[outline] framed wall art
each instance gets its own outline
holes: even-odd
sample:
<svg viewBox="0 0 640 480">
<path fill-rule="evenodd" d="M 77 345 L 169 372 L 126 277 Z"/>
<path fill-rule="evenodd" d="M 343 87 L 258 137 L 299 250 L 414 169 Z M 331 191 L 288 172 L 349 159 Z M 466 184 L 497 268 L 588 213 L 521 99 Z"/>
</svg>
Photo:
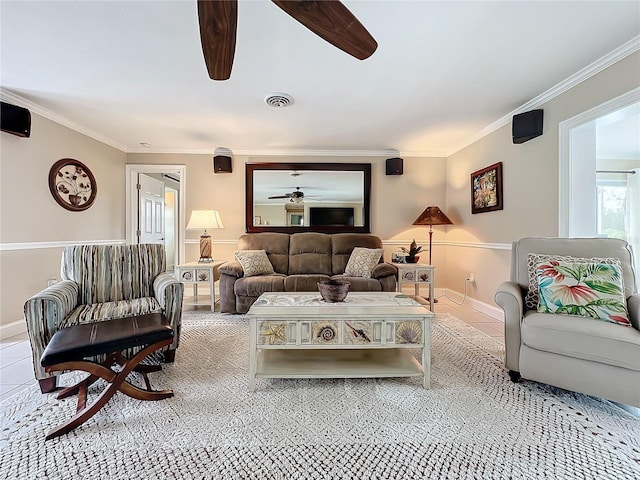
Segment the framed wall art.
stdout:
<svg viewBox="0 0 640 480">
<path fill-rule="evenodd" d="M 473 214 L 499 210 L 503 210 L 502 161 L 472 173 L 471 174 L 471 209 Z"/>
<path fill-rule="evenodd" d="M 49 189 L 56 202 L 64 208 L 71 211 L 82 211 L 88 209 L 94 203 L 97 192 L 97 186 L 95 178 L 87 166 L 77 160 L 69 158 L 65 158 L 56 162 L 51 168 L 49 174 Z"/>
</svg>

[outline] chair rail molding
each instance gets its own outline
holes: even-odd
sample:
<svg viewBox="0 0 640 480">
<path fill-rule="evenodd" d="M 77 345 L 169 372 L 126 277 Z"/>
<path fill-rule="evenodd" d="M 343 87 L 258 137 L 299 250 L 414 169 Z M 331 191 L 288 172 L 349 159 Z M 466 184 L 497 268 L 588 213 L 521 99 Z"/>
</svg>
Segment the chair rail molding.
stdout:
<svg viewBox="0 0 640 480">
<path fill-rule="evenodd" d="M 39 249 L 62 248 L 73 245 L 83 244 L 88 245 L 99 245 L 120 244 L 124 244 L 126 243 L 125 239 L 117 239 L 115 240 L 78 240 L 60 241 L 38 242 L 18 242 L 0 243 L 0 251 L 9 251 L 28 250 Z"/>
<path fill-rule="evenodd" d="M 434 241 L 433 245 L 449 246 L 454 247 L 487 249 L 496 250 L 511 250 L 512 247 L 511 243 L 498 243 L 476 242 L 441 241 Z M 382 240 L 384 246 L 406 246 L 411 243 L 411 240 Z"/>
</svg>

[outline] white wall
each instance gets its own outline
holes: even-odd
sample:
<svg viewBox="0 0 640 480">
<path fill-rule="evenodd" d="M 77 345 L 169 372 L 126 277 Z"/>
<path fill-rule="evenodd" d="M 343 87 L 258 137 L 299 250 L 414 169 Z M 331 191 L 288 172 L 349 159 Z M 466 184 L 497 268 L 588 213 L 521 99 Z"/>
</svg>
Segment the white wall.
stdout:
<svg viewBox="0 0 640 480">
<path fill-rule="evenodd" d="M 539 107 L 544 109 L 544 124 L 543 135 L 523 144 L 513 145 L 511 138 L 511 125 L 506 125 L 448 158 L 447 171 L 446 212 L 456 226 L 448 228 L 447 241 L 451 243 L 447 248 L 446 267 L 439 277 L 448 288 L 461 291 L 467 274 L 473 271 L 477 281 L 470 291 L 471 296 L 485 303 L 493 304 L 493 296 L 499 284 L 510 277 L 510 252 L 503 247 L 524 236 L 558 236 L 559 190 L 558 181 L 559 166 L 558 125 L 563 121 L 640 86 L 640 52 L 636 52 Z M 470 207 L 470 173 L 499 161 L 503 162 L 504 210 L 472 215 Z"/>
<path fill-rule="evenodd" d="M 399 249 L 399 245 L 407 245 L 415 237 L 419 243 L 428 241 L 427 229 L 422 227 L 412 227 L 412 223 L 427 206 L 432 204 L 445 205 L 445 181 L 446 163 L 444 158 L 404 158 L 404 176 L 386 176 L 385 171 L 385 157 L 283 156 L 276 157 L 235 155 L 233 161 L 233 172 L 229 174 L 214 174 L 211 155 L 166 154 L 129 154 L 126 162 L 130 164 L 182 164 L 186 166 L 186 179 L 185 186 L 187 194 L 186 207 L 187 217 L 192 209 L 218 209 L 226 229 L 210 231 L 213 243 L 213 257 L 221 259 L 232 259 L 239 236 L 245 233 L 245 163 L 272 162 L 372 163 L 372 196 L 371 213 L 372 233 L 390 241 L 386 247 L 386 258 L 390 260 L 390 253 Z M 199 233 L 195 231 L 186 231 L 187 240 L 185 261 L 196 261 L 199 255 L 198 244 Z M 444 257 L 444 248 L 437 256 L 434 251 L 434 263 Z"/>
<path fill-rule="evenodd" d="M 47 286 L 47 279 L 53 277 L 60 278 L 60 258 L 62 249 L 60 245 L 90 241 L 120 241 L 124 239 L 124 166 L 126 157 L 124 153 L 42 117 L 32 113 L 31 138 L 21 138 L 4 132 L 0 134 L 0 268 L 0 327 L 23 319 L 23 301 Z M 48 175 L 53 164 L 61 158 L 74 158 L 85 164 L 94 174 L 97 185 L 96 201 L 88 210 L 73 213 L 63 208 L 53 199 L 48 186 Z"/>
<path fill-rule="evenodd" d="M 45 287 L 48 277 L 58 277 L 61 247 L 53 245 L 91 241 L 119 241 L 125 238 L 124 164 L 186 164 L 186 211 L 207 208 L 220 210 L 226 229 L 212 232 L 214 258 L 231 259 L 239 236 L 245 232 L 244 179 L 246 162 L 351 162 L 372 164 L 372 233 L 385 240 L 385 258 L 415 238 L 420 245 L 428 244 L 428 228 L 410 225 L 428 205 L 439 205 L 455 224 L 449 227 L 434 227 L 433 263 L 436 267 L 436 286 L 461 291 L 467 274 L 474 272 L 477 282 L 469 294 L 480 301 L 491 304 L 498 284 L 509 277 L 510 252 L 504 246 L 523 236 L 555 236 L 558 232 L 558 123 L 640 85 L 640 53 L 636 52 L 542 106 L 545 111 L 544 135 L 522 145 L 512 145 L 510 125 L 506 125 L 448 158 L 404 157 L 404 176 L 385 176 L 385 157 L 277 157 L 235 156 L 232 174 L 213 174 L 212 155 L 148 154 L 126 154 L 34 114 L 31 139 L 24 139 L 1 133 L 0 145 L 0 327 L 22 319 L 22 305 L 27 298 Z M 98 196 L 94 205 L 85 212 L 68 212 L 55 203 L 48 190 L 47 176 L 52 163 L 64 157 L 76 158 L 92 169 L 98 184 Z M 504 210 L 474 215 L 470 214 L 470 173 L 497 162 L 503 162 Z M 198 259 L 198 232 L 187 231 L 186 261 Z"/>
</svg>

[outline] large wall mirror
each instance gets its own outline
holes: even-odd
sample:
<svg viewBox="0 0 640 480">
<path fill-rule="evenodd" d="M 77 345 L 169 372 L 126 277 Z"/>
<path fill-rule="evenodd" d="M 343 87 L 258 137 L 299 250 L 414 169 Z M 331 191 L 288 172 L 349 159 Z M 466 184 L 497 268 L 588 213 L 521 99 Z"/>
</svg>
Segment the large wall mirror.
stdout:
<svg viewBox="0 0 640 480">
<path fill-rule="evenodd" d="M 246 168 L 246 229 L 247 233 L 266 232 L 282 232 L 289 233 L 309 231 L 331 233 L 345 232 L 360 233 L 370 233 L 370 210 L 371 164 L 353 163 L 247 163 Z"/>
</svg>

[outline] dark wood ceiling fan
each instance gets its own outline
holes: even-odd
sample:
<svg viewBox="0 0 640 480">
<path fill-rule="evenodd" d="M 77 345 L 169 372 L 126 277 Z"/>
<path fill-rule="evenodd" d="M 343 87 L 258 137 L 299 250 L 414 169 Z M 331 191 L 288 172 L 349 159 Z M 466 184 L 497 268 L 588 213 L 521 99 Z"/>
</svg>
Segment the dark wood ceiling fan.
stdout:
<svg viewBox="0 0 640 480">
<path fill-rule="evenodd" d="M 339 0 L 272 0 L 277 6 L 317 35 L 338 48 L 360 60 L 364 60 L 373 54 L 378 46 L 375 40 L 358 20 Z M 230 77 L 235 53 L 237 21 L 237 0 L 198 0 L 198 12 L 201 40 L 205 62 L 210 78 L 214 80 L 225 80 Z"/>
</svg>

